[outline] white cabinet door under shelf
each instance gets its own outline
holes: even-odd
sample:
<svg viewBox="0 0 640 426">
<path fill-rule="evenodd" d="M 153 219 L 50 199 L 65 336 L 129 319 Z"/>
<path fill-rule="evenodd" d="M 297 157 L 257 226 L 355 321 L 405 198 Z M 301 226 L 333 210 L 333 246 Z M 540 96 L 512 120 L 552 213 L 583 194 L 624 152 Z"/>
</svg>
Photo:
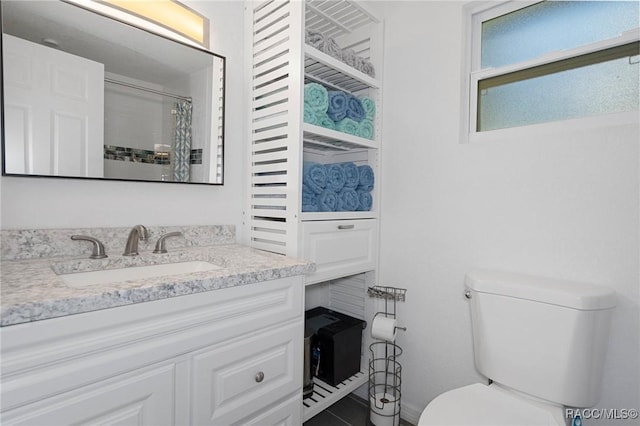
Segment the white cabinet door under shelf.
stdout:
<svg viewBox="0 0 640 426">
<path fill-rule="evenodd" d="M 85 387 L 2 413 L 2 425 L 50 425 L 89 424 L 117 424 L 157 426 L 174 424 L 174 364 L 170 364 L 143 372 L 136 371 Z"/>
<path fill-rule="evenodd" d="M 307 276 L 306 284 L 311 284 L 375 269 L 377 248 L 377 219 L 364 219 L 361 220 L 323 221 L 302 223 L 303 252 L 301 256 L 316 263 L 316 272 Z"/>
</svg>

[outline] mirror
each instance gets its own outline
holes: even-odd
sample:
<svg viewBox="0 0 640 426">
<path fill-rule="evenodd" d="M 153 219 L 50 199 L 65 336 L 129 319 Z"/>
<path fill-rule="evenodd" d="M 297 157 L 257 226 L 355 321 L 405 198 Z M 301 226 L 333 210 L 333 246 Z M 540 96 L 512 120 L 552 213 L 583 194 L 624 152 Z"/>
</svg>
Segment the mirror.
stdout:
<svg viewBox="0 0 640 426">
<path fill-rule="evenodd" d="M 4 175 L 21 175 L 216 184 L 223 184 L 225 57 L 169 39 L 72 4 L 59 1 L 3 1 L 1 5 L 3 105 L 4 123 L 2 161 Z"/>
</svg>

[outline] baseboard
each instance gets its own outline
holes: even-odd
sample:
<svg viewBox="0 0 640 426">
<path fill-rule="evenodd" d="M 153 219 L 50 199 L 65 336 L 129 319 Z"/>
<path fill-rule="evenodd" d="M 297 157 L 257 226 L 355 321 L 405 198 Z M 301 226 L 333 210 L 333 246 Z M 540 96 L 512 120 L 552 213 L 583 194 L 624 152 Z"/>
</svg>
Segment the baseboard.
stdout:
<svg viewBox="0 0 640 426">
<path fill-rule="evenodd" d="M 414 406 L 408 404 L 403 402 L 401 405 L 401 418 L 407 422 L 413 425 L 417 425 L 420 417 L 422 413 L 423 409 L 419 409 Z"/>
</svg>

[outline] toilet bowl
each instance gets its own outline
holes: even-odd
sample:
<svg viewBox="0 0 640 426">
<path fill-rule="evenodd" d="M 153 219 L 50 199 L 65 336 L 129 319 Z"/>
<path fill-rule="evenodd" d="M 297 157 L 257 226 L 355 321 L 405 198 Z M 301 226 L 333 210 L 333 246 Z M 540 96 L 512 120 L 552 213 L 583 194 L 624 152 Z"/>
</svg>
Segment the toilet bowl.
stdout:
<svg viewBox="0 0 640 426">
<path fill-rule="evenodd" d="M 435 398 L 424 410 L 419 420 L 419 425 L 479 425 L 504 426 L 530 425 L 562 426 L 567 424 L 563 407 L 592 407 L 600 398 L 602 375 L 611 315 L 616 303 L 615 292 L 607 287 L 590 284 L 548 279 L 518 274 L 490 271 L 475 271 L 467 274 L 465 297 L 469 300 L 475 365 L 478 372 L 492 381 L 491 385 L 477 383 L 449 391 Z"/>
<path fill-rule="evenodd" d="M 477 383 L 446 392 L 435 398 L 423 411 L 418 422 L 418 426 L 467 426 L 472 425 L 487 426 L 565 426 L 564 411 L 561 406 L 534 400 L 505 389 L 496 384 L 488 385 Z"/>
</svg>

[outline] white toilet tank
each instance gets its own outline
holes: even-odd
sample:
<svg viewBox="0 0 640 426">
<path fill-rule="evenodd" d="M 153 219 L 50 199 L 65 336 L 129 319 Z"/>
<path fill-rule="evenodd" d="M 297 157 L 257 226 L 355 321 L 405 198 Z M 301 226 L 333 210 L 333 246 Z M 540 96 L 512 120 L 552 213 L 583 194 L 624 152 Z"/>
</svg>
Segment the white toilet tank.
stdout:
<svg viewBox="0 0 640 426">
<path fill-rule="evenodd" d="M 476 367 L 482 374 L 498 383 L 533 396 L 570 407 L 590 407 L 599 402 L 604 359 L 607 347 L 611 313 L 616 303 L 615 292 L 607 287 L 584 283 L 554 280 L 517 274 L 488 271 L 475 271 L 467 274 L 465 283 L 469 291 Z"/>
</svg>

